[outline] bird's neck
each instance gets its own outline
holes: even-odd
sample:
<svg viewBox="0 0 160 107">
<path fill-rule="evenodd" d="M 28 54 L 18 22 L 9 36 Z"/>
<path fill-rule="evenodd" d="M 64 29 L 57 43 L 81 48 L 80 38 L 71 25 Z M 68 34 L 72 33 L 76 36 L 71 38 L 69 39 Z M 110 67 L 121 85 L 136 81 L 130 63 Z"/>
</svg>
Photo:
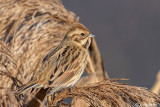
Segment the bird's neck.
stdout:
<svg viewBox="0 0 160 107">
<path fill-rule="evenodd" d="M 90 39 L 86 39 L 80 42 L 78 42 L 74 41 L 73 44 L 74 45 L 86 50 L 88 50 L 89 46 L 90 46 L 91 40 Z"/>
<path fill-rule="evenodd" d="M 90 46 L 91 40 L 92 39 L 88 38 L 81 41 L 81 43 L 82 47 L 88 50 L 89 46 Z"/>
</svg>

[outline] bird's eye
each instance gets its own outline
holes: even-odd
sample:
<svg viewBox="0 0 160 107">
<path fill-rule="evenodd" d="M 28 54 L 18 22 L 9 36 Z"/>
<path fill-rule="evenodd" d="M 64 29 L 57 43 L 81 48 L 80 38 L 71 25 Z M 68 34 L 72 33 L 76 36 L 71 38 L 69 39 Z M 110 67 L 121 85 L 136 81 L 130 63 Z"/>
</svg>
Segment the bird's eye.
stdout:
<svg viewBox="0 0 160 107">
<path fill-rule="evenodd" d="M 81 32 L 81 36 L 84 36 L 86 34 L 82 33 Z"/>
</svg>

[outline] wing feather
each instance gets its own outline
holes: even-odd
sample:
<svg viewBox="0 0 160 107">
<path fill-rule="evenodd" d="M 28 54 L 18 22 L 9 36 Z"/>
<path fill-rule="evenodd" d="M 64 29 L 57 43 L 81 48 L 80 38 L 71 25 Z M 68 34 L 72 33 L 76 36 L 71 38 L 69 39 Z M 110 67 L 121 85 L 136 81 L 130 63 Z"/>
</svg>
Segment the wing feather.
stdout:
<svg viewBox="0 0 160 107">
<path fill-rule="evenodd" d="M 80 55 L 81 57 L 81 50 L 76 49 L 72 48 L 73 51 L 73 49 L 77 51 L 74 51 L 74 53 L 69 53 L 65 55 L 64 56 L 60 61 L 58 65 L 57 66 L 58 68 L 52 79 L 49 80 L 50 83 L 53 83 L 49 85 L 54 86 L 58 86 L 56 85 L 60 84 L 64 83 L 68 81 L 74 76 L 76 71 L 78 71 L 81 66 L 80 62 L 81 63 L 80 59 L 81 61 L 80 57 L 81 59 Z M 75 62 L 76 60 L 76 62 L 73 63 L 73 58 Z M 68 52 L 71 52 L 69 49 Z"/>
<path fill-rule="evenodd" d="M 49 84 L 46 86 L 50 87 L 54 87 L 63 84 L 67 84 L 67 82 L 70 82 L 74 80 L 74 78 L 73 80 L 74 75 L 78 75 L 74 72 L 81 71 L 83 71 L 78 69 L 82 69 L 81 66 L 82 66 L 84 62 L 83 63 L 82 59 L 85 59 L 84 52 L 79 48 L 71 46 L 67 46 L 67 45 L 60 48 L 56 48 L 54 51 L 54 55 L 53 53 L 49 53 L 44 59 L 45 59 L 41 68 L 39 72 L 39 77 L 37 78 L 41 78 L 37 80 L 39 80 L 39 84 L 44 84 L 42 85 Z M 46 75 L 46 76 L 49 75 L 49 79 L 48 77 L 47 80 L 45 76 L 45 81 L 41 76 L 42 74 L 42 76 Z"/>
</svg>

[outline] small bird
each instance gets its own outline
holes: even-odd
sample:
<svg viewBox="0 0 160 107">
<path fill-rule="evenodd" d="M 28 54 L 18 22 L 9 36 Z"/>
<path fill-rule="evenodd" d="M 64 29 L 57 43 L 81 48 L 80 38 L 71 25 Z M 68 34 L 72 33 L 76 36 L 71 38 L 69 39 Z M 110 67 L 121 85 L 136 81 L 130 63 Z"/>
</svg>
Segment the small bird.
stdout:
<svg viewBox="0 0 160 107">
<path fill-rule="evenodd" d="M 95 36 L 91 34 L 90 34 L 89 30 L 83 25 L 79 23 L 77 23 L 73 25 L 66 34 L 64 38 L 60 44 L 50 52 L 46 55 L 42 61 L 42 65 L 40 69 L 33 79 L 29 82 L 27 84 L 23 85 L 16 90 L 16 93 L 21 93 L 25 90 L 32 88 L 49 88 L 47 92 L 47 95 L 50 95 L 56 92 L 66 88 L 70 88 L 76 84 L 76 83 L 80 78 L 86 66 L 87 62 L 88 53 L 88 49 L 90 45 L 91 41 L 91 38 Z"/>
</svg>

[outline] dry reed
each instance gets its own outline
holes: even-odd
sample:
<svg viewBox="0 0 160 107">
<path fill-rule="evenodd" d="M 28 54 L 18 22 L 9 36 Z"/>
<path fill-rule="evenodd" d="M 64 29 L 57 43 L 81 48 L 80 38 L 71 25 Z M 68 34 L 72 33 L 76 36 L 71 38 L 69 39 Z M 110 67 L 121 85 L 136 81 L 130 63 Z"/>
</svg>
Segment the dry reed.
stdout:
<svg viewBox="0 0 160 107">
<path fill-rule="evenodd" d="M 65 34 L 71 25 L 78 22 L 78 18 L 74 14 L 74 13 L 66 10 L 62 4 L 60 0 L 0 0 L 0 40 L 1 38 L 0 47 L 0 102 L 0 106 L 11 106 L 15 107 L 23 105 L 27 102 L 30 106 L 37 103 L 33 100 L 33 96 L 37 93 L 37 90 L 32 93 L 32 95 L 29 91 L 23 92 L 28 98 L 24 101 L 20 99 L 16 99 L 15 96 L 11 90 L 15 89 L 17 85 L 24 84 L 32 79 L 38 70 L 41 65 L 41 61 L 45 55 L 61 42 Z M 88 60 L 88 64 L 86 70 L 89 74 L 87 78 L 82 78 L 78 86 L 72 89 L 72 92 L 70 93 L 66 90 L 58 94 L 57 95 L 55 100 L 51 102 L 54 106 L 58 102 L 64 98 L 69 97 L 75 98 L 71 106 L 77 106 L 76 103 L 81 99 L 84 104 L 98 106 L 113 106 L 133 105 L 129 102 L 140 104 L 148 103 L 159 104 L 159 96 L 152 93 L 148 91 L 143 88 L 131 86 L 115 82 L 111 80 L 106 80 L 98 83 L 97 82 L 108 78 L 103 65 L 103 61 L 95 41 L 93 38 L 90 49 L 91 55 Z M 37 96 L 46 97 L 43 95 L 46 91 L 39 91 L 43 93 L 38 93 Z M 91 83 L 96 83 L 96 84 L 87 85 Z M 82 87 L 78 87 L 82 85 L 86 85 Z M 28 103 L 30 100 L 32 103 Z M 85 102 L 82 100 L 86 100 Z"/>
<path fill-rule="evenodd" d="M 87 102 L 90 106 L 103 107 L 127 107 L 125 106 L 130 107 L 138 105 L 143 107 L 149 106 L 154 107 L 158 104 L 160 104 L 160 96 L 159 96 L 144 88 L 133 86 L 128 85 L 126 84 L 115 82 L 116 78 L 114 81 L 114 79 L 112 80 L 104 80 L 95 84 L 90 84 L 86 86 L 78 87 L 74 87 L 70 93 L 68 89 L 58 94 L 57 93 L 55 100 L 51 103 L 54 105 L 62 105 L 64 106 L 68 104 L 63 105 L 63 99 L 70 97 L 73 98 L 78 98 L 83 100 Z M 74 105 L 74 102 L 73 103 Z"/>
<path fill-rule="evenodd" d="M 157 77 L 155 82 L 151 90 L 153 92 L 157 94 L 160 94 L 160 70 L 157 74 Z"/>
</svg>

